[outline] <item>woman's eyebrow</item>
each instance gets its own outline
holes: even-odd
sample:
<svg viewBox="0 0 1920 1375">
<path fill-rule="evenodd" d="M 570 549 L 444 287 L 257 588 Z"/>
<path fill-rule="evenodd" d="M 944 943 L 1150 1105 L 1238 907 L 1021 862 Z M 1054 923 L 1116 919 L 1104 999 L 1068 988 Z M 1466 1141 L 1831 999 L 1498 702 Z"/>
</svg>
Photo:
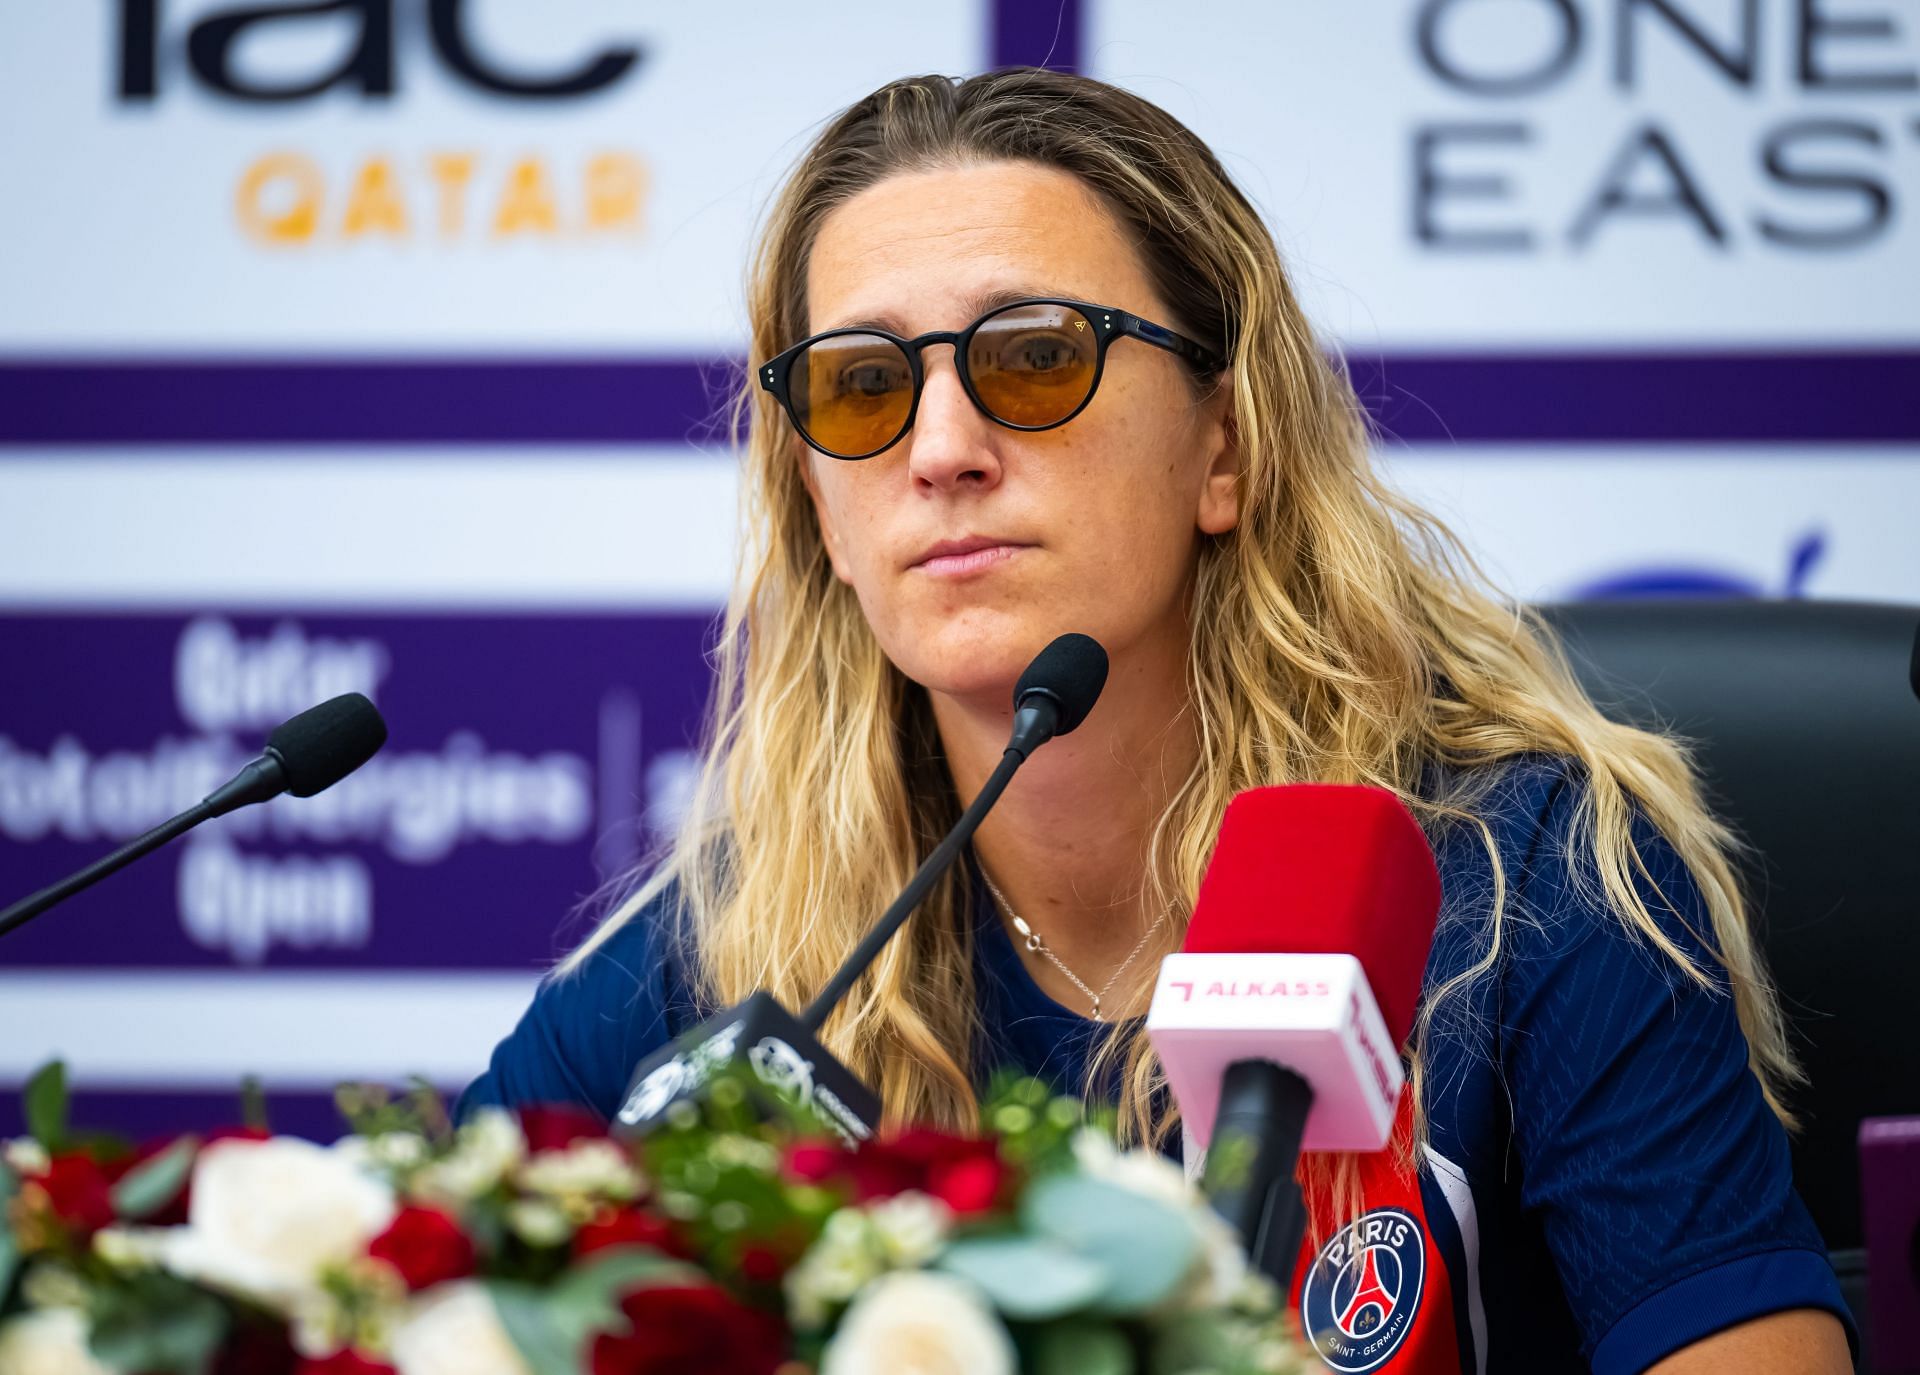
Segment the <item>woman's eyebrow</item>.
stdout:
<svg viewBox="0 0 1920 1375">
<path fill-rule="evenodd" d="M 1019 285 L 984 290 L 967 296 L 962 303 L 966 316 L 962 326 L 1001 306 L 1029 298 L 1064 298 L 1069 294 L 1038 287 Z M 816 332 L 825 332 L 832 329 L 877 329 L 904 336 L 907 332 L 899 317 L 890 313 L 881 313 L 826 326 Z"/>
</svg>

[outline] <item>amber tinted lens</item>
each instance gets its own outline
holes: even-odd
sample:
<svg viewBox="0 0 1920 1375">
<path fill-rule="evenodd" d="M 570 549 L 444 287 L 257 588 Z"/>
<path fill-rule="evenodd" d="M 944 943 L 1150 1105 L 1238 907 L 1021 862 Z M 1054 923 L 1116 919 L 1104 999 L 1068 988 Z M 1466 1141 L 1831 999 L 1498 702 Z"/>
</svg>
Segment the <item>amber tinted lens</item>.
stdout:
<svg viewBox="0 0 1920 1375">
<path fill-rule="evenodd" d="M 789 392 L 798 424 L 816 444 L 842 457 L 862 457 L 879 450 L 899 436 L 907 422 L 913 399 L 913 375 L 907 356 L 898 345 L 876 334 L 836 335 L 805 348 L 795 360 L 789 375 Z"/>
<path fill-rule="evenodd" d="M 968 351 L 968 370 L 976 394 L 991 413 L 1007 423 L 1023 426 L 1042 426 L 1057 423 L 1073 413 L 1085 401 L 1094 382 L 1098 353 L 1094 326 L 1081 312 L 1062 304 L 1024 304 L 1009 308 L 984 320 L 973 336 Z"/>
</svg>

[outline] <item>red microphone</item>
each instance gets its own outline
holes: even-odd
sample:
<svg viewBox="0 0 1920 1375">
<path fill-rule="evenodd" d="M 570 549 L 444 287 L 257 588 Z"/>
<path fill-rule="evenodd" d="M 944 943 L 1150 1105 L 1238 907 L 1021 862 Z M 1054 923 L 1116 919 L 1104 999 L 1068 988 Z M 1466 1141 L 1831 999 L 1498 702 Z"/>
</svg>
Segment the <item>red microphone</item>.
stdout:
<svg viewBox="0 0 1920 1375">
<path fill-rule="evenodd" d="M 1147 1025 L 1189 1132 L 1210 1150 L 1204 1186 L 1217 1211 L 1238 1228 L 1257 1264 L 1285 1283 L 1304 1221 L 1291 1177 L 1300 1150 L 1375 1151 L 1386 1145 L 1405 1079 L 1398 1052 L 1411 1031 L 1442 896 L 1432 852 L 1417 822 L 1391 792 L 1364 786 L 1299 784 L 1250 790 L 1230 802 L 1182 950 L 1163 961 Z"/>
</svg>

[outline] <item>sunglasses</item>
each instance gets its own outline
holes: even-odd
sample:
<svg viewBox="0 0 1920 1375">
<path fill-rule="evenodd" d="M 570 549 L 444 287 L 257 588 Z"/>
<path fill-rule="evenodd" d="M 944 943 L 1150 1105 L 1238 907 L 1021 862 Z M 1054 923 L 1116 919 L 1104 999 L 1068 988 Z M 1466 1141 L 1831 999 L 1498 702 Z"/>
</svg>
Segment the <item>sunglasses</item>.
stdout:
<svg viewBox="0 0 1920 1375">
<path fill-rule="evenodd" d="M 1177 355 L 1208 375 L 1226 366 L 1213 352 L 1172 330 L 1116 308 L 1063 299 L 1027 298 L 997 307 L 958 332 L 934 331 L 909 339 L 869 327 L 848 327 L 810 336 L 760 366 L 760 384 L 781 403 L 804 442 L 835 459 L 858 460 L 877 455 L 898 441 L 912 426 L 925 383 L 920 351 L 930 344 L 953 344 L 958 376 L 972 403 L 995 423 L 1020 431 L 1040 431 L 1063 425 L 1088 405 L 1097 388 L 1110 344 L 1129 336 Z"/>
</svg>

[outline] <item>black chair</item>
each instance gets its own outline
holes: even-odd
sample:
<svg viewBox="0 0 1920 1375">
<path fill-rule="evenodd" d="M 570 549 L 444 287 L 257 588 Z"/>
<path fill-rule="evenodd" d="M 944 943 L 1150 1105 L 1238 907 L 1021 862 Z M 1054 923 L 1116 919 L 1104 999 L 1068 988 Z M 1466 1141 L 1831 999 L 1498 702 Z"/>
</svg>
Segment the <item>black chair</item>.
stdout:
<svg viewBox="0 0 1920 1375">
<path fill-rule="evenodd" d="M 1865 1328 L 1861 1210 L 1856 1135 L 1863 1116 L 1920 1114 L 1920 1004 L 1915 1003 L 1920 944 L 1920 608 L 1831 601 L 1663 600 L 1578 602 L 1541 608 L 1560 631 L 1584 684 L 1605 712 L 1627 722 L 1664 725 L 1697 742 L 1711 801 L 1759 853 L 1748 875 L 1768 957 L 1811 1081 L 1794 1103 L 1805 1124 L 1794 1144 L 1796 1182 L 1830 1248 L 1854 1311 Z"/>
</svg>

